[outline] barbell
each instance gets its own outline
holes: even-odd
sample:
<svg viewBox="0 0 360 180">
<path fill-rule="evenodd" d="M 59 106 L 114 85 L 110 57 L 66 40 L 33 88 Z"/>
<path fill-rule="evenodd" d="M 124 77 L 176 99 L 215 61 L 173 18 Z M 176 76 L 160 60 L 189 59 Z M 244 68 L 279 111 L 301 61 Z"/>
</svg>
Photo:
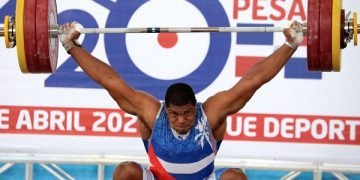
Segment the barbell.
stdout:
<svg viewBox="0 0 360 180">
<path fill-rule="evenodd" d="M 57 22 L 57 9 L 56 0 L 17 0 L 16 5 L 15 16 L 5 16 L 3 25 L 0 29 L 0 36 L 4 36 L 6 48 L 17 48 L 18 61 L 20 68 L 23 73 L 50 73 L 56 71 L 59 44 L 58 35 L 62 33 L 67 33 L 61 31 Z M 342 6 L 342 0 L 308 0 L 307 22 L 302 24 L 302 31 L 307 37 L 307 62 L 309 71 L 340 71 L 341 67 L 341 49 L 345 49 L 352 40 L 357 47 L 357 36 L 360 31 L 360 27 L 357 23 L 357 13 L 346 13 Z M 143 28 L 84 28 L 80 30 L 82 34 L 93 33 L 174 33 L 219 32 L 283 32 L 284 27 L 145 27 Z M 353 14 L 352 18 L 349 17 Z"/>
</svg>

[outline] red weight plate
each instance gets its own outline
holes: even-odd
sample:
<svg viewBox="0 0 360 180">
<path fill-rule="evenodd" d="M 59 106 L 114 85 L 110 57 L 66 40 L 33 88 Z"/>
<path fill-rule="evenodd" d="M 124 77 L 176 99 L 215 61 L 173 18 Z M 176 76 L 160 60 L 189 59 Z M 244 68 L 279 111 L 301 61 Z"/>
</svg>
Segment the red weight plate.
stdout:
<svg viewBox="0 0 360 180">
<path fill-rule="evenodd" d="M 324 71 L 332 71 L 332 19 L 332 6 L 333 0 L 320 0 L 320 29 L 320 52 L 321 70 Z"/>
<path fill-rule="evenodd" d="M 57 24 L 57 9 L 55 0 L 37 0 L 36 23 L 36 28 L 37 50 L 38 60 L 40 68 L 40 72 L 53 72 L 56 68 L 57 61 L 58 55 L 58 41 L 57 37 L 51 35 L 50 30 L 52 26 Z"/>
<path fill-rule="evenodd" d="M 345 37 L 345 11 L 343 8 L 341 11 L 341 18 L 340 33 L 340 45 L 341 49 L 342 49 L 346 48 Z"/>
<path fill-rule="evenodd" d="M 320 51 L 319 47 L 320 45 L 319 24 L 320 10 L 319 12 L 320 6 L 320 4 L 318 0 L 308 0 L 307 25 L 307 56 L 308 70 L 311 71 L 317 71 L 321 69 L 320 55 Z"/>
<path fill-rule="evenodd" d="M 39 66 L 37 57 L 36 52 L 37 51 L 36 47 L 36 16 L 34 16 L 36 13 L 36 0 L 25 0 L 24 3 L 24 27 L 23 25 L 24 33 L 24 45 L 26 61 L 28 73 L 34 73 L 38 71 L 39 70 Z"/>
</svg>

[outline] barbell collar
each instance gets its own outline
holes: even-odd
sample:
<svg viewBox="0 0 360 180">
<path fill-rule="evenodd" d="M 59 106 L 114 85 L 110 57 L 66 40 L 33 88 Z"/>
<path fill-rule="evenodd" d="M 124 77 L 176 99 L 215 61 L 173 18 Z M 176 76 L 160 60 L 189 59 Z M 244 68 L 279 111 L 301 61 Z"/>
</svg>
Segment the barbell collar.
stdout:
<svg viewBox="0 0 360 180">
<path fill-rule="evenodd" d="M 349 20 L 351 21 L 345 21 L 346 26 L 345 24 L 345 30 L 350 31 L 355 31 L 353 30 L 357 29 L 357 32 L 353 32 L 359 34 L 360 34 L 360 29 L 359 31 L 360 24 L 357 24 L 356 29 L 355 26 L 353 24 L 353 20 Z"/>
<path fill-rule="evenodd" d="M 5 16 L 4 19 L 4 23 L 3 21 L 4 26 L 2 27 L 0 27 L 0 36 L 5 38 L 5 47 L 8 48 L 12 48 L 16 46 L 15 26 L 15 21 L 13 17 L 11 16 Z"/>
</svg>

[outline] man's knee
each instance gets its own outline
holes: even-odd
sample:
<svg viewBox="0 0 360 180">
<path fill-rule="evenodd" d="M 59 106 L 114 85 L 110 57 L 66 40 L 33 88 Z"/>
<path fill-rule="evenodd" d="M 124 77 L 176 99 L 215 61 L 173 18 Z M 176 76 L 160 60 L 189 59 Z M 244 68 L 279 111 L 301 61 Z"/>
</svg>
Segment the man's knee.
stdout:
<svg viewBox="0 0 360 180">
<path fill-rule="evenodd" d="M 223 180 L 247 180 L 247 176 L 245 174 L 241 169 L 231 168 L 227 170 L 222 174 L 220 179 Z"/>
<path fill-rule="evenodd" d="M 124 163 L 120 163 L 116 168 L 113 174 L 113 180 L 141 180 L 144 178 L 142 177 L 143 173 L 141 167 L 135 162 L 122 162 Z"/>
</svg>

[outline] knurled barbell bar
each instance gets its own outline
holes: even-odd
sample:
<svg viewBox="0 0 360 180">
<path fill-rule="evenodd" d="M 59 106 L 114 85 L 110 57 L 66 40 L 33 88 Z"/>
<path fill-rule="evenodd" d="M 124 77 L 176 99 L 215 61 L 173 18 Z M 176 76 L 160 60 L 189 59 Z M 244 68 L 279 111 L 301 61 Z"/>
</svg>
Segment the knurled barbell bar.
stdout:
<svg viewBox="0 0 360 180">
<path fill-rule="evenodd" d="M 3 25 L 0 29 L 0 36 L 4 36 L 5 40 L 5 44 L 7 48 L 17 47 L 18 60 L 20 68 L 23 73 L 46 73 L 55 71 L 58 57 L 58 35 L 65 32 L 61 32 L 57 23 L 57 11 L 56 0 L 17 0 L 16 5 L 16 16 L 5 16 Z M 342 0 L 308 0 L 308 22 L 303 24 L 302 32 L 307 36 L 307 55 L 308 69 L 311 71 L 340 71 L 341 59 L 341 49 L 344 49 L 353 39 L 355 47 L 357 44 L 357 36 L 360 31 L 360 26 L 357 22 L 357 13 L 353 13 L 353 18 L 350 18 L 351 12 L 345 15 L 345 11 L 342 7 Z M 285 29 L 282 27 L 145 27 L 143 28 L 85 28 L 81 29 L 81 33 L 85 34 L 90 33 L 160 33 L 164 32 L 171 33 L 217 32 L 281 32 Z"/>
</svg>

